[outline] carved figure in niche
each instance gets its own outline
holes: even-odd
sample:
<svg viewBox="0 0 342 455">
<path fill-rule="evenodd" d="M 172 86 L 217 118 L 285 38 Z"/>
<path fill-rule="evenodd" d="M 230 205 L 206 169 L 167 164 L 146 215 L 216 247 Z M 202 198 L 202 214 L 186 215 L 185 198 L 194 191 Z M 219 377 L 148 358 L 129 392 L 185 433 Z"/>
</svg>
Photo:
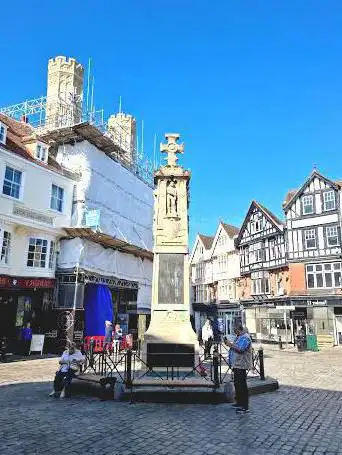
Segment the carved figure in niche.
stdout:
<svg viewBox="0 0 342 455">
<path fill-rule="evenodd" d="M 176 184 L 175 180 L 171 180 L 167 182 L 166 195 L 166 202 L 167 208 L 166 206 L 167 215 L 170 216 L 177 216 L 178 214 L 178 198 Z"/>
</svg>

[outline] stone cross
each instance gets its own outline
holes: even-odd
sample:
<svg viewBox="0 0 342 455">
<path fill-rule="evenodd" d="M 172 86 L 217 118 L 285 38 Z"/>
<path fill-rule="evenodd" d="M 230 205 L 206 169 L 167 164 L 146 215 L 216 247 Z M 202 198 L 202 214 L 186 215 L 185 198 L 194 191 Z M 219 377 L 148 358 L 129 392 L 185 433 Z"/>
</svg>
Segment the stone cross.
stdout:
<svg viewBox="0 0 342 455">
<path fill-rule="evenodd" d="M 165 158 L 167 161 L 167 165 L 170 166 L 177 166 L 177 161 L 178 159 L 177 154 L 179 153 L 183 153 L 184 151 L 184 145 L 182 144 L 178 144 L 177 141 L 179 139 L 180 135 L 176 133 L 167 133 L 166 132 L 165 137 L 167 140 L 167 144 L 163 144 L 163 143 L 160 144 L 160 148 L 161 152 L 167 153 L 167 157 Z"/>
</svg>

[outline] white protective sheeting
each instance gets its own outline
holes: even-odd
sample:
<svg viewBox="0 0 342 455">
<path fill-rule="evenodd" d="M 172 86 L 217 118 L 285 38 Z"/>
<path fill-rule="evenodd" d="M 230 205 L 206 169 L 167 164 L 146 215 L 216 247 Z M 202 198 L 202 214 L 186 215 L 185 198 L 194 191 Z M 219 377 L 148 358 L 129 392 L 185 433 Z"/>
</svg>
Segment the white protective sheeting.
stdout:
<svg viewBox="0 0 342 455">
<path fill-rule="evenodd" d="M 152 226 L 153 218 L 153 189 L 141 180 L 137 176 L 109 157 L 86 140 L 73 145 L 69 144 L 59 147 L 57 161 L 63 166 L 72 171 L 80 173 L 80 180 L 77 184 L 75 213 L 73 217 L 73 225 L 82 226 L 84 209 L 82 205 L 85 200 L 85 209 L 95 209 L 100 211 L 100 230 L 104 233 L 145 249 L 152 250 L 153 244 Z"/>
<path fill-rule="evenodd" d="M 150 260 L 137 257 L 131 254 L 123 253 L 119 251 L 104 247 L 91 241 L 76 238 L 68 240 L 62 240 L 58 262 L 59 269 L 70 269 L 78 266 L 90 272 L 105 276 L 134 281 L 139 283 L 138 298 L 137 305 L 139 310 L 145 310 L 151 308 L 152 272 L 152 268 L 153 264 Z"/>
</svg>

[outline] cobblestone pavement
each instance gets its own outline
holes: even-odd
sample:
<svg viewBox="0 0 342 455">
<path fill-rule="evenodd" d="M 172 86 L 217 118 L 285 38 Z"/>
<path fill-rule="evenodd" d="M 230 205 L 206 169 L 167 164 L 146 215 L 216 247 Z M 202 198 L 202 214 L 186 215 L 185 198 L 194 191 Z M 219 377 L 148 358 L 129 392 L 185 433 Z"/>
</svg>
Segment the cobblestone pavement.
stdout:
<svg viewBox="0 0 342 455">
<path fill-rule="evenodd" d="M 124 402 L 102 402 L 95 398 L 77 396 L 69 400 L 54 400 L 47 397 L 57 362 L 53 359 L 36 360 L 0 365 L 0 382 L 7 385 L 0 388 L 0 455 L 68 454 L 157 455 L 177 454 L 193 455 L 228 454 L 251 455 L 342 454 L 342 350 L 337 348 L 315 353 L 280 352 L 274 348 L 265 347 L 265 366 L 267 374 L 279 378 L 281 386 L 279 392 L 251 397 L 251 414 L 244 416 L 237 416 L 229 404 L 207 405 L 137 403 L 132 405 Z"/>
</svg>

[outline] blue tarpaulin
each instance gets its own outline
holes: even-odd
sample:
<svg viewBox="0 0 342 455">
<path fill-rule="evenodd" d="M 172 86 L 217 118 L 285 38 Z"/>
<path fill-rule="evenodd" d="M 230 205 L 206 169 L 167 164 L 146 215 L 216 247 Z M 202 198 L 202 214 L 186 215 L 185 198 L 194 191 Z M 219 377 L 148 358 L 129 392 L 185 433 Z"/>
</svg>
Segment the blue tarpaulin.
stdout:
<svg viewBox="0 0 342 455">
<path fill-rule="evenodd" d="M 112 321 L 113 317 L 112 297 L 108 286 L 100 284 L 86 284 L 84 305 L 85 313 L 85 336 L 105 336 L 105 320 Z"/>
</svg>

